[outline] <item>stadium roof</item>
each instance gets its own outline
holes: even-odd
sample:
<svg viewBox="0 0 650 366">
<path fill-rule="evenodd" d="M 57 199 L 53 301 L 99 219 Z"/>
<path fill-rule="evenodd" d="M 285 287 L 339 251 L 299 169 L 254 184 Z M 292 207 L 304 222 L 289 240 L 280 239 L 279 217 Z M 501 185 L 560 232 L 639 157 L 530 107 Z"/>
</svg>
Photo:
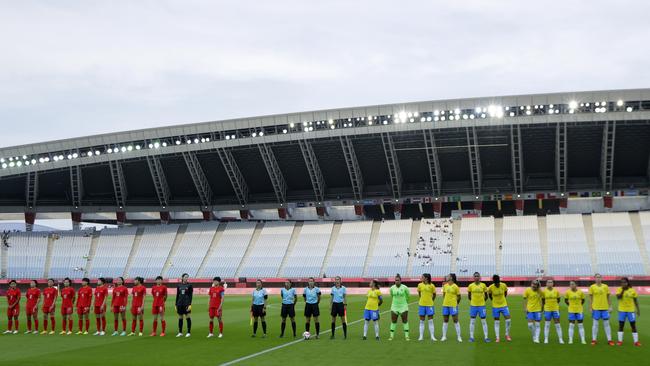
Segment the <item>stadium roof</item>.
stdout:
<svg viewBox="0 0 650 366">
<path fill-rule="evenodd" d="M 476 98 L 358 107 L 247 118 L 114 133 L 33 144 L 0 149 L 0 212 L 43 211 L 177 210 L 230 209 L 245 207 L 279 207 L 290 202 L 313 202 L 316 206 L 328 201 L 356 202 L 369 198 L 400 200 L 409 197 L 537 192 L 565 192 L 573 190 L 607 191 L 619 188 L 647 188 L 650 184 L 650 89 L 639 89 Z"/>
</svg>

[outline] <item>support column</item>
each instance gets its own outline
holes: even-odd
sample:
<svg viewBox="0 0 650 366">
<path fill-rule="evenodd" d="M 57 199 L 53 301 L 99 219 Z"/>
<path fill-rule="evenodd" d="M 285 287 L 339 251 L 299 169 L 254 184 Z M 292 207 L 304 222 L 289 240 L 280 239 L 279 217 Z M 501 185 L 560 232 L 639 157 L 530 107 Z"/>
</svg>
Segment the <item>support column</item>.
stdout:
<svg viewBox="0 0 650 366">
<path fill-rule="evenodd" d="M 393 205 L 394 211 L 394 215 L 396 220 L 400 220 L 401 218 L 403 207 L 404 206 L 400 203 L 397 203 Z"/>
<path fill-rule="evenodd" d="M 364 214 L 363 211 L 363 206 L 361 205 L 355 205 L 354 207 L 355 211 L 355 215 L 356 215 L 358 219 L 362 219 Z"/>
<path fill-rule="evenodd" d="M 240 210 L 240 218 L 243 220 L 248 220 L 249 218 L 249 210 Z"/>
<path fill-rule="evenodd" d="M 205 221 L 211 221 L 213 218 L 212 212 L 210 211 L 202 211 L 203 219 Z"/>
<path fill-rule="evenodd" d="M 482 216 L 482 206 L 483 202 L 481 201 L 477 201 L 473 203 L 473 207 L 476 214 L 480 217 Z"/>
<path fill-rule="evenodd" d="M 77 231 L 81 229 L 82 213 L 80 212 L 71 212 L 72 227 L 73 231 Z"/>
<path fill-rule="evenodd" d="M 116 214 L 116 219 L 118 227 L 122 227 L 126 221 L 126 212 L 122 211 L 117 211 Z"/>
<path fill-rule="evenodd" d="M 568 199 L 566 198 L 561 198 L 559 201 L 559 208 L 560 214 L 565 214 L 567 211 L 568 203 Z"/>
<path fill-rule="evenodd" d="M 35 222 L 36 214 L 35 212 L 26 212 L 24 213 L 25 221 L 25 227 L 26 231 L 30 232 L 33 231 L 33 227 Z"/>
<path fill-rule="evenodd" d="M 434 215 L 435 218 L 440 218 L 441 216 L 442 206 L 442 202 L 434 202 L 432 203 Z"/>
<path fill-rule="evenodd" d="M 167 225 L 170 221 L 170 213 L 167 211 L 162 211 L 161 210 L 160 215 L 161 224 Z"/>
<path fill-rule="evenodd" d="M 325 216 L 326 216 L 326 212 L 325 207 L 319 207 L 321 206 L 317 207 L 316 208 L 317 215 L 319 220 L 324 220 Z"/>
<path fill-rule="evenodd" d="M 278 217 L 283 220 L 286 220 L 287 216 L 287 209 L 285 208 L 278 208 Z"/>
<path fill-rule="evenodd" d="M 522 216 L 524 212 L 524 200 L 515 200 L 516 215 L 518 216 Z"/>
<path fill-rule="evenodd" d="M 604 207 L 606 212 L 611 212 L 613 207 L 613 197 L 609 196 L 605 196 L 604 198 L 603 196 L 603 201 Z"/>
</svg>

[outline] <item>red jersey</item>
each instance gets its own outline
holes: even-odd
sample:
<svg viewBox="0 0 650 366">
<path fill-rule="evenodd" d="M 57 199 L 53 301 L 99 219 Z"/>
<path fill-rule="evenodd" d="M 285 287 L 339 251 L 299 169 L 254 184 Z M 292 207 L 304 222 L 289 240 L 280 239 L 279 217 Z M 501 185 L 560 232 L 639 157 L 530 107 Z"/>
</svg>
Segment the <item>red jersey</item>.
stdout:
<svg viewBox="0 0 650 366">
<path fill-rule="evenodd" d="M 214 286 L 209 289 L 209 296 L 210 300 L 209 307 L 212 308 L 218 308 L 222 305 L 221 304 L 225 290 L 221 285 L 215 287 Z"/>
<path fill-rule="evenodd" d="M 106 286 L 102 285 L 103 286 L 97 286 L 94 291 L 95 305 L 95 307 L 99 307 L 104 305 L 105 300 L 108 294 L 108 290 Z"/>
<path fill-rule="evenodd" d="M 142 285 L 137 285 L 132 288 L 132 307 L 134 308 L 138 308 L 143 306 L 144 298 L 146 295 L 146 287 Z"/>
<path fill-rule="evenodd" d="M 118 286 L 113 289 L 111 305 L 115 307 L 116 306 L 126 306 L 127 302 L 128 293 L 128 289 L 125 286 L 121 285 L 123 286 Z"/>
<path fill-rule="evenodd" d="M 50 308 L 54 303 L 58 295 L 58 290 L 54 287 L 47 287 L 47 288 L 43 290 L 43 294 L 44 302 L 43 304 L 44 308 Z"/>
<path fill-rule="evenodd" d="M 153 298 L 153 302 L 152 306 L 157 307 L 164 306 L 165 302 L 165 299 L 167 295 L 167 287 L 164 285 L 154 285 L 151 290 Z"/>
<path fill-rule="evenodd" d="M 21 297 L 21 293 L 20 289 L 17 288 L 13 289 L 10 288 L 6 293 L 7 298 L 8 300 L 8 304 L 10 307 L 14 307 L 18 306 L 19 301 Z M 15 304 L 12 306 L 10 305 Z"/>
<path fill-rule="evenodd" d="M 33 308 L 38 302 L 40 298 L 41 294 L 41 290 L 37 288 L 29 288 L 26 293 L 27 303 L 27 308 Z"/>
<path fill-rule="evenodd" d="M 78 292 L 77 305 L 77 307 L 86 308 L 86 307 L 90 307 L 92 302 L 93 292 L 92 288 L 89 286 L 84 286 L 86 287 L 81 287 Z"/>
<path fill-rule="evenodd" d="M 74 288 L 70 287 L 65 287 L 61 289 L 62 305 L 62 307 L 67 308 L 72 308 L 74 303 L 75 296 L 75 292 Z"/>
</svg>

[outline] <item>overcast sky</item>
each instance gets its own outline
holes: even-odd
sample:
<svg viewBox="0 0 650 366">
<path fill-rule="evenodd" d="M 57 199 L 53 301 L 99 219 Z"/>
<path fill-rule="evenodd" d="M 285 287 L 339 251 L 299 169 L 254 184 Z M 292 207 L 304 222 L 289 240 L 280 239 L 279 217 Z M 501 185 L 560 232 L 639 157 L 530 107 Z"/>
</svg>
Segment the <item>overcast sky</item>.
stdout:
<svg viewBox="0 0 650 366">
<path fill-rule="evenodd" d="M 650 21 L 650 1 L 418 1 L 187 1 L 20 1 L 0 0 L 0 147 L 107 132 L 249 116 L 349 106 L 447 98 L 582 90 L 650 87 Z"/>
</svg>

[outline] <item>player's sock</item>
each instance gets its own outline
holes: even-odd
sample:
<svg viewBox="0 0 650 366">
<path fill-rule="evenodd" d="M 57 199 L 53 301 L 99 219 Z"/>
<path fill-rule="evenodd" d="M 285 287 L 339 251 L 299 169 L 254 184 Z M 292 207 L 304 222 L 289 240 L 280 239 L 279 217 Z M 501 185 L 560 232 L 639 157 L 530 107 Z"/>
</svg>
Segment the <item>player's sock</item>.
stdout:
<svg viewBox="0 0 650 366">
<path fill-rule="evenodd" d="M 485 338 L 487 339 L 488 337 L 488 327 L 486 319 L 481 319 L 482 326 L 484 337 Z"/>
<path fill-rule="evenodd" d="M 38 318 L 35 318 L 34 321 L 34 330 L 37 331 L 38 331 L 39 326 L 39 322 Z"/>
<path fill-rule="evenodd" d="M 623 340 L 623 331 L 618 331 L 617 333 L 619 343 L 620 342 L 624 341 Z"/>
<path fill-rule="evenodd" d="M 469 336 L 470 338 L 474 338 L 475 324 L 475 318 L 470 318 L 469 329 Z"/>
<path fill-rule="evenodd" d="M 308 332 L 310 331 L 310 324 L 311 324 L 310 322 L 306 322 L 305 325 L 305 331 Z"/>
<path fill-rule="evenodd" d="M 428 326 L 431 337 L 434 337 L 435 333 L 435 327 L 433 319 L 429 319 L 428 322 Z"/>
<path fill-rule="evenodd" d="M 253 324 L 253 334 L 256 334 L 257 332 L 258 326 L 258 322 L 256 319 Z M 181 329 L 182 323 L 180 327 L 179 325 L 179 333 L 182 333 L 182 327 Z M 180 320 L 179 321 L 180 323 Z"/>
<path fill-rule="evenodd" d="M 363 337 L 367 337 L 367 333 L 369 325 L 369 321 L 368 320 L 364 320 L 363 335 Z"/>
<path fill-rule="evenodd" d="M 80 333 L 83 329 L 82 330 L 83 326 L 83 321 L 82 319 L 78 319 L 78 331 L 80 331 Z"/>
<path fill-rule="evenodd" d="M 425 322 L 424 320 L 420 320 L 419 323 L 419 337 L 422 338 L 424 337 Z"/>
<path fill-rule="evenodd" d="M 331 324 L 331 333 L 333 337 L 335 334 L 335 327 L 336 329 L 335 324 L 337 323 L 333 322 Z"/>
<path fill-rule="evenodd" d="M 442 337 L 445 338 L 446 338 L 448 326 L 448 322 L 443 322 L 442 329 Z"/>
<path fill-rule="evenodd" d="M 267 334 L 267 325 L 266 321 L 262 321 L 261 324 L 262 322 L 262 329 L 264 334 Z"/>
<path fill-rule="evenodd" d="M 166 329 L 166 322 L 167 321 L 163 320 L 161 322 L 162 329 L 162 333 L 165 333 Z"/>
<path fill-rule="evenodd" d="M 126 331 L 127 323 L 126 319 L 122 319 L 122 327 L 123 331 Z"/>
<path fill-rule="evenodd" d="M 408 338 L 409 337 L 410 327 L 409 323 L 403 323 L 403 327 L 405 335 Z"/>
<path fill-rule="evenodd" d="M 563 338 L 563 332 L 560 323 L 556 323 L 555 326 L 556 332 L 559 340 L 562 340 Z"/>
<path fill-rule="evenodd" d="M 115 319 L 114 322 L 114 330 L 117 332 L 119 329 L 119 325 L 118 325 L 119 323 L 117 319 Z"/>
<path fill-rule="evenodd" d="M 295 337 L 297 333 L 297 329 L 296 322 L 294 321 L 292 321 L 292 326 L 293 336 Z"/>
<path fill-rule="evenodd" d="M 345 338 L 347 338 L 347 324 L 348 323 L 344 322 L 342 324 L 343 333 Z"/>
<path fill-rule="evenodd" d="M 541 329 L 541 324 L 539 322 L 535 322 L 535 339 L 538 340 L 539 340 L 540 333 Z"/>
<path fill-rule="evenodd" d="M 608 341 L 611 341 L 612 337 L 611 332 L 611 328 L 609 320 L 604 320 L 604 328 L 606 336 Z"/>
<path fill-rule="evenodd" d="M 27 320 L 27 330 L 31 332 L 32 324 L 31 318 L 28 317 Z"/>
<path fill-rule="evenodd" d="M 102 316 L 102 331 L 105 331 L 106 329 L 107 321 L 105 316 Z"/>
<path fill-rule="evenodd" d="M 157 319 L 154 319 L 153 322 L 153 333 L 156 333 L 157 331 L 158 323 Z"/>
<path fill-rule="evenodd" d="M 550 328 L 550 324 L 549 322 L 545 322 L 544 329 L 544 334 L 545 340 L 548 340 Z"/>
<path fill-rule="evenodd" d="M 131 325 L 131 332 L 134 333 L 136 329 L 136 321 L 137 320 L 133 319 Z"/>
<path fill-rule="evenodd" d="M 73 328 L 73 320 L 71 317 L 68 321 L 68 329 L 70 332 Z"/>
<path fill-rule="evenodd" d="M 639 341 L 638 332 L 633 332 L 632 334 L 633 338 L 633 342 L 636 343 L 640 342 Z"/>
<path fill-rule="evenodd" d="M 62 319 L 62 329 L 64 332 L 67 331 L 67 321 L 64 319 Z"/>
<path fill-rule="evenodd" d="M 581 341 L 584 341 L 585 339 L 585 334 L 584 325 L 581 323 L 579 323 L 578 326 L 579 332 L 581 339 Z"/>
<path fill-rule="evenodd" d="M 457 322 L 455 323 L 454 324 L 457 335 L 457 337 L 461 337 L 461 330 L 460 323 Z"/>
<path fill-rule="evenodd" d="M 320 322 L 315 322 L 316 335 L 319 335 L 320 331 Z"/>
<path fill-rule="evenodd" d="M 379 325 L 378 321 L 374 321 L 373 323 L 374 323 L 375 336 L 378 337 L 379 337 Z"/>
<path fill-rule="evenodd" d="M 56 324 L 55 317 L 51 317 L 50 320 L 51 326 L 51 330 L 54 331 L 56 327 Z"/>
<path fill-rule="evenodd" d="M 179 320 L 178 318 L 178 331 L 179 333 L 183 333 L 183 321 L 181 317 Z"/>
<path fill-rule="evenodd" d="M 390 331 L 391 337 L 394 335 L 396 327 L 396 323 L 391 323 L 390 327 Z"/>
<path fill-rule="evenodd" d="M 286 322 L 281 322 L 281 333 L 280 335 L 281 337 L 284 336 L 286 326 Z M 209 324 L 212 326 L 212 323 Z M 212 334 L 212 331 L 211 332 Z"/>
<path fill-rule="evenodd" d="M 144 320 L 142 319 L 140 319 L 139 322 L 139 332 L 142 333 L 143 331 L 144 324 Z"/>
<path fill-rule="evenodd" d="M 568 330 L 568 335 L 569 341 L 573 341 L 574 331 L 575 324 L 570 322 Z"/>
<path fill-rule="evenodd" d="M 102 331 L 101 324 L 101 320 L 100 318 L 96 318 L 96 328 L 98 332 L 101 332 Z"/>
<path fill-rule="evenodd" d="M 223 332 L 223 322 L 220 318 L 218 323 L 219 327 L 219 331 L 221 335 Z"/>
<path fill-rule="evenodd" d="M 511 319 L 506 319 L 505 322 L 506 325 L 505 330 L 505 335 L 509 337 L 511 325 Z"/>
<path fill-rule="evenodd" d="M 15 330 L 19 330 L 19 321 L 16 317 L 16 319 L 14 319 L 14 322 Z"/>
<path fill-rule="evenodd" d="M 89 331 L 90 324 L 90 320 L 88 318 L 86 319 L 85 320 L 85 330 L 88 331 Z"/>
<path fill-rule="evenodd" d="M 496 319 L 495 318 L 494 323 L 495 337 L 498 338 L 499 338 L 500 332 L 500 320 Z"/>
<path fill-rule="evenodd" d="M 48 321 L 47 317 L 44 317 L 43 320 L 44 326 L 44 330 L 46 331 L 48 327 Z"/>
<path fill-rule="evenodd" d="M 11 331 L 12 331 L 13 327 L 13 320 L 14 319 L 10 318 L 8 320 L 8 330 Z"/>
<path fill-rule="evenodd" d="M 534 339 L 535 327 L 534 322 L 528 322 L 528 328 L 531 333 L 531 335 Z"/>
<path fill-rule="evenodd" d="M 214 323 L 213 320 L 210 320 L 209 325 L 209 333 L 212 334 L 213 334 L 214 327 Z M 284 331 L 284 323 L 282 323 L 282 332 L 281 332 L 283 335 Z"/>
<path fill-rule="evenodd" d="M 598 324 L 599 321 L 598 320 L 594 320 L 592 326 L 592 341 L 596 341 L 599 329 Z"/>
<path fill-rule="evenodd" d="M 189 318 L 186 318 L 187 328 L 187 333 L 191 333 L 192 322 L 191 318 L 187 317 Z"/>
</svg>

